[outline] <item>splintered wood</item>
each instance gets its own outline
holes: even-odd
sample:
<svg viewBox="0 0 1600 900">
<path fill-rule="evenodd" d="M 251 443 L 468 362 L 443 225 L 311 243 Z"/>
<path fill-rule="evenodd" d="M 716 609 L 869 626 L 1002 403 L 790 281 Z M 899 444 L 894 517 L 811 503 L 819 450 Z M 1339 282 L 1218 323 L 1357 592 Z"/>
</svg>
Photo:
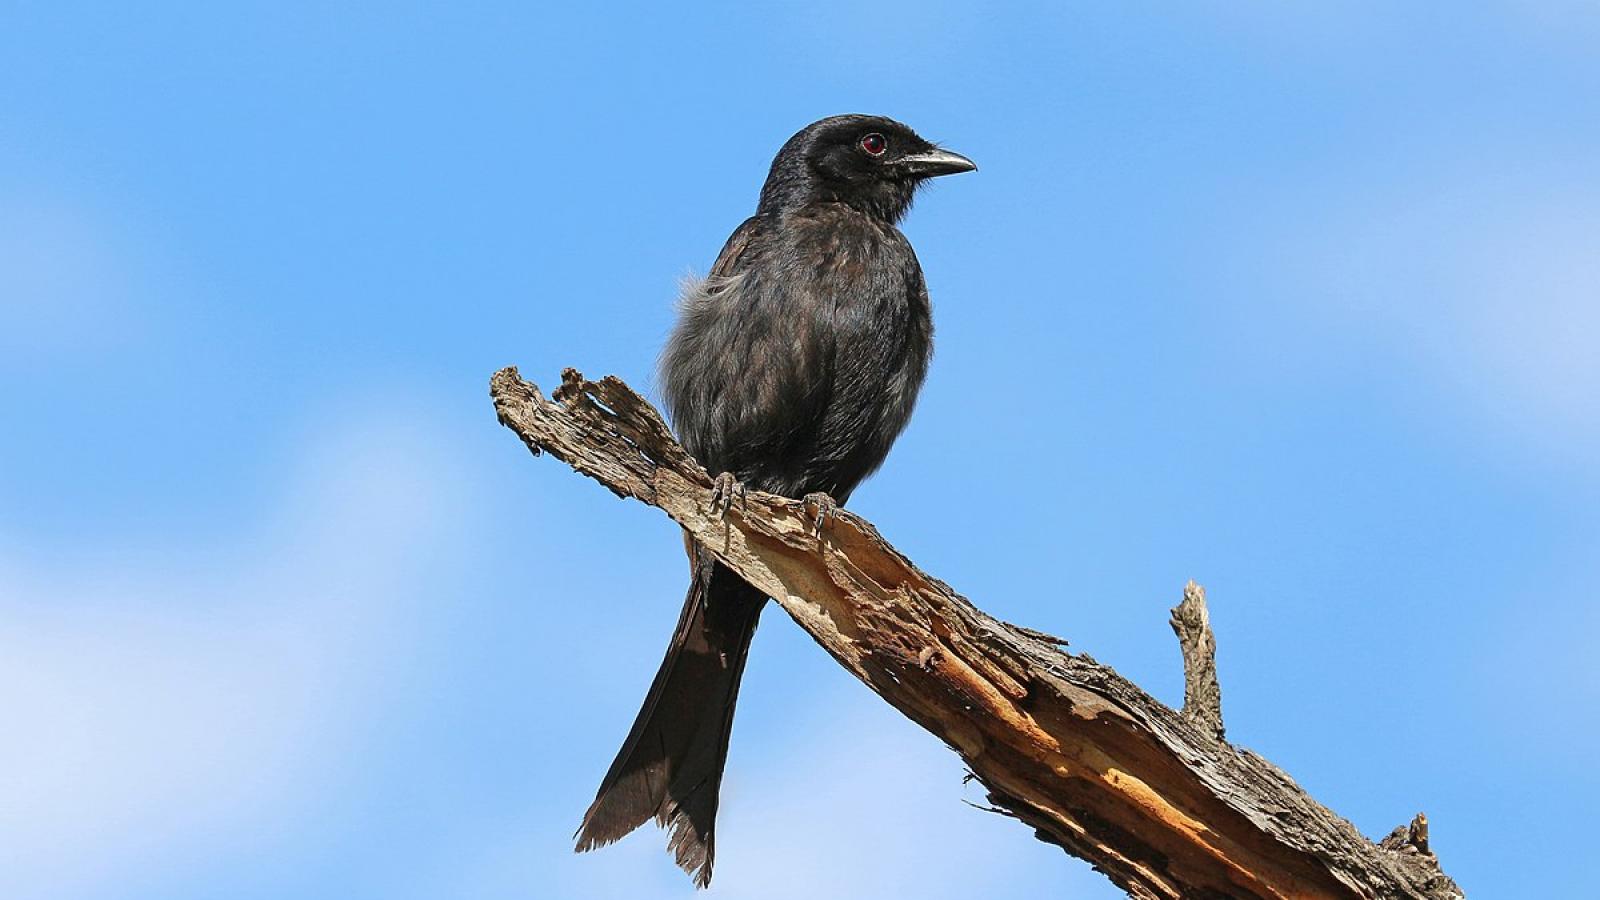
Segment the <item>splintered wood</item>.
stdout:
<svg viewBox="0 0 1600 900">
<path fill-rule="evenodd" d="M 845 510 L 829 517 L 819 538 L 804 502 L 754 491 L 722 504 L 710 476 L 679 446 L 656 410 L 615 377 L 590 382 L 569 368 L 551 399 L 509 367 L 493 375 L 491 391 L 500 420 L 533 451 L 547 453 L 620 495 L 658 507 L 728 566 L 769 595 L 836 660 L 900 711 L 959 752 L 995 807 L 1035 829 L 1036 836 L 1085 859 L 1135 898 L 1459 898 L 1463 895 L 1427 850 L 1426 819 L 1405 830 L 1406 839 L 1376 845 L 1300 789 L 1286 774 L 1259 756 L 1223 742 L 1214 643 L 1200 588 L 1192 584 L 1172 616 L 1186 663 L 1185 711 L 1175 712 L 1088 655 L 1067 653 L 1061 639 L 993 619 L 889 545 L 870 523 Z"/>
</svg>

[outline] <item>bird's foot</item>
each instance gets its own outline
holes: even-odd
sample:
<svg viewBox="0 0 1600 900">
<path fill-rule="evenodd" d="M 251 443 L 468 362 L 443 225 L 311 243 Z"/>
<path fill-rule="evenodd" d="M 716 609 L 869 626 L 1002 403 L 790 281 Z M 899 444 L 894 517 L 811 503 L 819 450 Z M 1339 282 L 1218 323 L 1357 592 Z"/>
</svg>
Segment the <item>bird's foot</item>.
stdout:
<svg viewBox="0 0 1600 900">
<path fill-rule="evenodd" d="M 820 541 L 825 527 L 830 520 L 835 517 L 839 509 L 837 502 L 826 492 L 815 492 L 805 495 L 802 501 L 807 515 L 814 517 L 812 522 L 814 536 Z"/>
<path fill-rule="evenodd" d="M 736 497 L 742 506 L 746 498 L 747 489 L 743 483 L 737 480 L 733 474 L 728 472 L 724 472 L 714 477 L 711 497 L 712 507 L 719 517 L 725 519 Z"/>
</svg>

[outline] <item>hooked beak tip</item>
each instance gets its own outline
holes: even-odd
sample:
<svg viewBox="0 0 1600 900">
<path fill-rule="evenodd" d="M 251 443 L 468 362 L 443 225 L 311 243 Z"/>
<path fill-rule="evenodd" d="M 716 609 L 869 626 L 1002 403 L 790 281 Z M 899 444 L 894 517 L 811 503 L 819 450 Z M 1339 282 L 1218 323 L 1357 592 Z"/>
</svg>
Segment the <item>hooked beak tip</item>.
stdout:
<svg viewBox="0 0 1600 900">
<path fill-rule="evenodd" d="M 924 153 L 909 155 L 899 160 L 900 164 L 913 174 L 922 177 L 934 177 L 975 171 L 978 167 L 972 160 L 958 153 L 937 148 Z"/>
</svg>

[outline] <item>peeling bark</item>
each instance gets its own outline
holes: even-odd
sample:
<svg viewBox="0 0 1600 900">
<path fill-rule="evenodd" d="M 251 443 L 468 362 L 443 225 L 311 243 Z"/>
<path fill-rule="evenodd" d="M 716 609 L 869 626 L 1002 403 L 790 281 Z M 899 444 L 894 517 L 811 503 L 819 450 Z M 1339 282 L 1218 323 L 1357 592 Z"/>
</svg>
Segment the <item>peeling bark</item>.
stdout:
<svg viewBox="0 0 1600 900">
<path fill-rule="evenodd" d="M 1173 615 L 1186 660 L 1186 713 L 1176 713 L 1088 655 L 1065 653 L 1060 639 L 996 620 L 903 557 L 867 521 L 841 509 L 817 538 L 803 502 L 751 491 L 721 515 L 714 504 L 712 478 L 678 445 L 657 412 L 617 378 L 588 381 L 569 369 L 550 400 L 510 368 L 495 373 L 490 386 L 500 420 L 536 453 L 547 452 L 616 493 L 658 507 L 742 577 L 772 596 L 833 658 L 900 711 L 957 751 L 997 807 L 1033 828 L 1038 837 L 1088 861 L 1134 898 L 1461 898 L 1462 894 L 1427 850 L 1425 818 L 1379 846 L 1306 794 L 1285 773 L 1257 755 L 1223 742 L 1210 631 L 1200 594 L 1197 626 L 1182 603 Z"/>
</svg>

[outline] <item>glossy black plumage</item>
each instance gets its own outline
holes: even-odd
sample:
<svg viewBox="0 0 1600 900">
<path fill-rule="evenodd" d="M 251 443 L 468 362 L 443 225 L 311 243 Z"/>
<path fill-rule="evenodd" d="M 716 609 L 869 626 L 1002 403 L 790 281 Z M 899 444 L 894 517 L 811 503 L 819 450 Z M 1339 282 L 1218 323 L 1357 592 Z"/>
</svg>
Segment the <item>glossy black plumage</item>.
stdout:
<svg viewBox="0 0 1600 900">
<path fill-rule="evenodd" d="M 792 497 L 824 492 L 841 504 L 882 461 L 911 414 L 933 348 L 930 306 L 919 263 L 896 224 L 909 208 L 916 189 L 929 177 L 974 169 L 967 159 L 934 147 L 897 122 L 879 117 L 839 116 L 817 122 L 791 137 L 775 158 L 755 214 L 733 233 L 706 279 L 685 287 L 679 320 L 660 362 L 668 412 L 685 447 L 713 474 L 726 472 L 751 487 Z M 615 840 L 652 817 L 669 829 L 678 862 L 702 885 L 709 882 L 714 854 L 714 819 L 739 679 L 764 597 L 697 547 L 690 546 L 692 580 L 677 630 L 648 698 L 579 829 L 580 851 Z"/>
</svg>

